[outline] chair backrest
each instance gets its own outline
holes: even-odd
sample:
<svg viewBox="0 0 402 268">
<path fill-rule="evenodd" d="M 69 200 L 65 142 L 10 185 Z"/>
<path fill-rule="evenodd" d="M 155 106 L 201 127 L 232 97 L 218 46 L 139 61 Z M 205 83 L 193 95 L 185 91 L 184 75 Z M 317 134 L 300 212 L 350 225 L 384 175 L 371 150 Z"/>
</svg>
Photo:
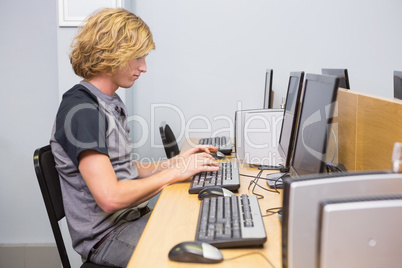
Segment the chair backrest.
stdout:
<svg viewBox="0 0 402 268">
<path fill-rule="evenodd" d="M 50 145 L 48 145 L 41 148 L 36 149 L 34 153 L 34 166 L 36 174 L 42 194 L 52 229 L 63 268 L 71 268 L 71 266 L 60 228 L 59 223 L 58 222 L 65 217 L 61 188 L 58 172 L 56 168 L 54 159 Z M 112 266 L 105 266 L 92 263 L 87 260 L 79 268 L 109 268 Z"/>
<path fill-rule="evenodd" d="M 65 216 L 59 178 L 58 173 L 56 169 L 54 160 L 50 145 L 47 145 L 34 151 L 34 166 L 36 174 L 42 194 L 51 226 L 61 260 L 62 264 L 64 268 L 71 268 L 64 242 L 58 222 L 60 220 Z"/>
<path fill-rule="evenodd" d="M 166 154 L 167 158 L 171 158 L 179 154 L 180 151 L 174 134 L 170 127 L 169 126 L 165 121 L 163 121 L 160 126 L 159 128 L 162 141 Z"/>
</svg>

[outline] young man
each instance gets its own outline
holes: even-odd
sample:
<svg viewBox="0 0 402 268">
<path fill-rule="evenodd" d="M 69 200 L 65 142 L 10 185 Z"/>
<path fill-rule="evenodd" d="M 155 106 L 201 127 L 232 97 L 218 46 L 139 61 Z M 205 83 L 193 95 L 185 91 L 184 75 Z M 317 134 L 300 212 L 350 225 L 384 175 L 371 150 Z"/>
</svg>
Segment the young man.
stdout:
<svg viewBox="0 0 402 268">
<path fill-rule="evenodd" d="M 159 192 L 167 185 L 184 180 L 201 171 L 217 171 L 219 166 L 209 153 L 216 152 L 217 148 L 209 146 L 201 146 L 192 149 L 174 158 L 144 166 L 131 160 L 131 142 L 127 125 L 126 108 L 116 92 L 119 87 L 130 88 L 143 72 L 147 71 L 145 59 L 148 53 L 155 48 L 151 32 L 146 24 L 138 17 L 125 9 L 103 9 L 89 17 L 73 42 L 70 60 L 75 73 L 84 78 L 81 82 L 65 93 L 57 114 L 50 141 L 61 183 L 64 204 L 67 221 L 74 248 L 84 259 L 95 263 L 120 267 L 126 267 L 150 214 L 147 205 L 147 200 Z"/>
</svg>

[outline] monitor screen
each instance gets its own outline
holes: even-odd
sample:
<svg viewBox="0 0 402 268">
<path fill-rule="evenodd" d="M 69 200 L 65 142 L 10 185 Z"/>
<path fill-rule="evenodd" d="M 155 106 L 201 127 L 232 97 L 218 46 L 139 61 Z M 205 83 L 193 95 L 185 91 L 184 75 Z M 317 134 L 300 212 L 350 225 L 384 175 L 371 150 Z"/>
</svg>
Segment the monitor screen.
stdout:
<svg viewBox="0 0 402 268">
<path fill-rule="evenodd" d="M 303 95 L 300 110 L 299 122 L 297 128 L 295 139 L 294 149 L 291 167 L 291 176 L 297 176 L 309 174 L 317 174 L 323 172 L 328 135 L 338 88 L 339 78 L 332 76 L 307 74 L 305 79 Z"/>
<path fill-rule="evenodd" d="M 272 108 L 273 104 L 272 93 L 272 86 L 273 74 L 273 70 L 271 69 L 267 69 L 266 72 L 265 81 L 264 100 L 263 109 L 268 109 Z"/>
<path fill-rule="evenodd" d="M 402 71 L 394 71 L 394 98 L 401 99 L 402 99 Z"/>
<path fill-rule="evenodd" d="M 303 81 L 304 77 L 304 72 L 293 72 L 290 74 L 287 93 L 283 118 L 281 132 L 279 139 L 279 145 L 278 149 L 279 153 L 283 159 L 285 159 L 284 167 L 288 168 L 290 163 L 291 153 L 293 149 L 293 143 L 294 139 L 295 131 L 297 124 L 298 113 L 302 88 Z"/>
<path fill-rule="evenodd" d="M 348 77 L 348 73 L 347 69 L 322 69 L 322 74 L 326 75 L 330 75 L 337 76 L 339 79 L 339 87 L 347 89 L 350 89 L 349 79 Z"/>
</svg>

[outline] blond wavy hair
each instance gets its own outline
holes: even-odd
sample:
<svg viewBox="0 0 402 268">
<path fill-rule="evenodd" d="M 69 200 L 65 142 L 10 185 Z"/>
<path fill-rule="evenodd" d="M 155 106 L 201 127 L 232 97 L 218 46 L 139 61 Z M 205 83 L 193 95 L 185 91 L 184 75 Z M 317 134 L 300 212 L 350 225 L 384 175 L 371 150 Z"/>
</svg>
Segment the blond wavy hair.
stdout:
<svg viewBox="0 0 402 268">
<path fill-rule="evenodd" d="M 116 9 L 110 8 L 106 8 L 98 11 L 89 17 L 73 40 L 71 47 L 70 60 L 74 71 L 77 75 L 86 79 L 90 79 L 100 73 L 106 73 L 113 76 L 119 68 L 125 68 L 130 60 L 146 56 L 151 50 L 155 49 L 152 33 L 146 23 L 140 18 L 127 10 L 120 8 Z"/>
</svg>

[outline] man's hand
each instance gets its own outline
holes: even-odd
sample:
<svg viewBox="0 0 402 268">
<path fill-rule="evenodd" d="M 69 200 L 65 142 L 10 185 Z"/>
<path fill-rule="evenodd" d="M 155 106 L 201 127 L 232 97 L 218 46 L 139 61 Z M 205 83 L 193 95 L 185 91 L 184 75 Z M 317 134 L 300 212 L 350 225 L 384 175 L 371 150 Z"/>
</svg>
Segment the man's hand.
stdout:
<svg viewBox="0 0 402 268">
<path fill-rule="evenodd" d="M 211 145 L 197 145 L 197 146 L 192 148 L 181 154 L 180 155 L 185 157 L 193 154 L 200 153 L 204 152 L 208 154 L 212 153 L 216 153 L 218 150 L 218 148 Z"/>
</svg>

